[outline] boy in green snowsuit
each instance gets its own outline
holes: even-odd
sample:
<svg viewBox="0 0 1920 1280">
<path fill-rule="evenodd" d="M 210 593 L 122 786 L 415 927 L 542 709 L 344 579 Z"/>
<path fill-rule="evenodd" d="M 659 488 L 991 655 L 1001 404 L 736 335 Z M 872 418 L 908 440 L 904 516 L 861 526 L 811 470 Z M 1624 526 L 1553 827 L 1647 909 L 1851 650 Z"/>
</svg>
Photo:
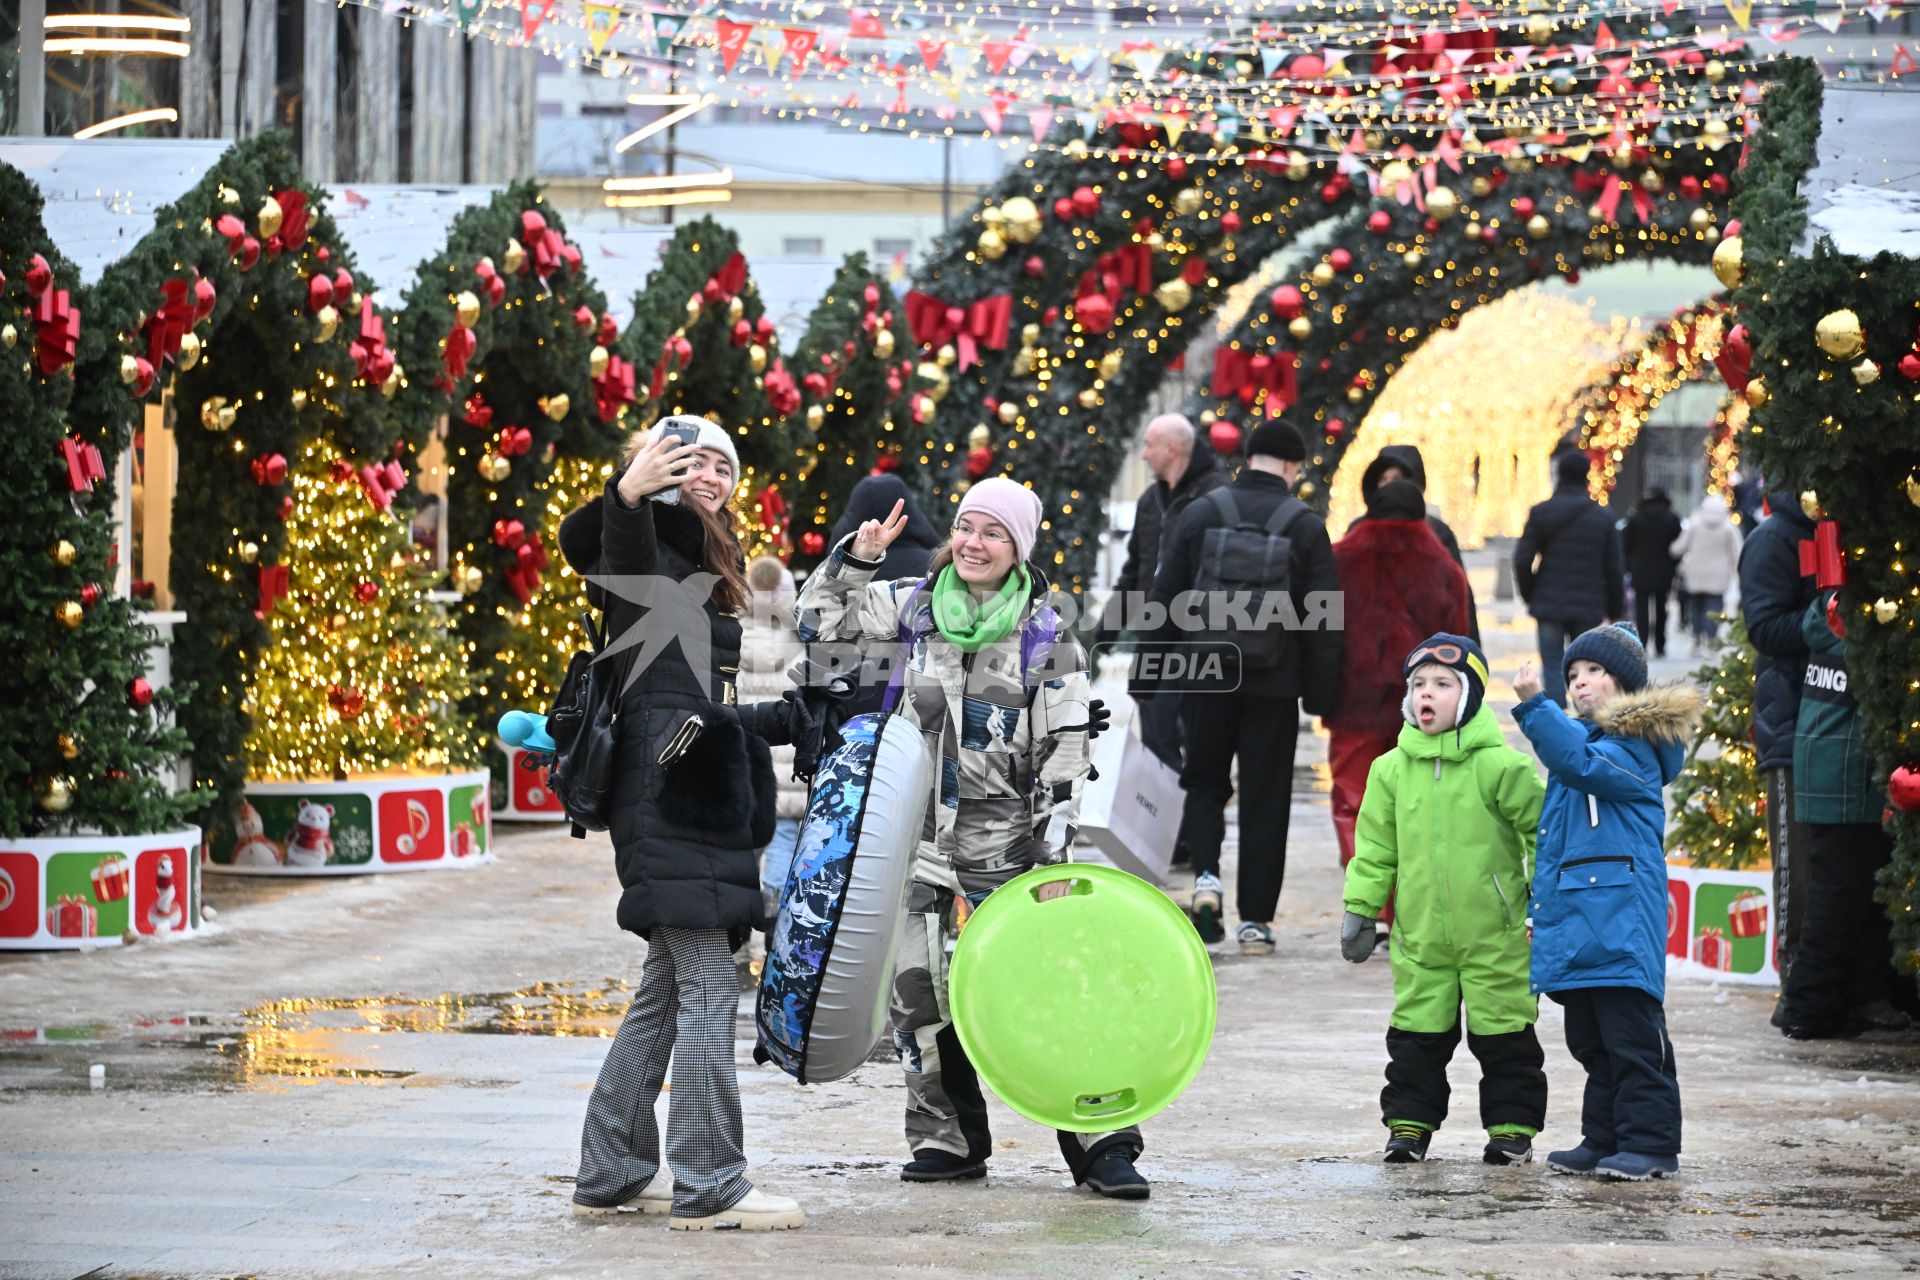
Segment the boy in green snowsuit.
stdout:
<svg viewBox="0 0 1920 1280">
<path fill-rule="evenodd" d="M 1392 895 L 1396 913 L 1390 948 L 1396 1000 L 1387 1035 L 1389 1061 L 1381 1097 L 1388 1163 L 1424 1161 L 1432 1134 L 1444 1122 L 1448 1107 L 1447 1065 L 1461 1040 L 1461 1002 L 1465 1002 L 1468 1047 L 1481 1064 L 1481 1119 L 1489 1134 L 1482 1158 L 1491 1165 L 1521 1164 L 1531 1160 L 1531 1139 L 1545 1123 L 1547 1092 L 1543 1053 L 1534 1030 L 1538 1003 L 1530 988 L 1527 912 L 1531 866 L 1544 786 L 1527 757 L 1507 745 L 1491 709 L 1482 705 L 1489 674 L 1482 651 L 1467 637 L 1439 633 L 1418 645 L 1403 664 L 1408 688 L 1397 746 L 1372 764 L 1357 821 L 1356 850 L 1345 879 L 1342 953 L 1350 962 L 1363 962 L 1375 947 L 1374 922 Z"/>
</svg>

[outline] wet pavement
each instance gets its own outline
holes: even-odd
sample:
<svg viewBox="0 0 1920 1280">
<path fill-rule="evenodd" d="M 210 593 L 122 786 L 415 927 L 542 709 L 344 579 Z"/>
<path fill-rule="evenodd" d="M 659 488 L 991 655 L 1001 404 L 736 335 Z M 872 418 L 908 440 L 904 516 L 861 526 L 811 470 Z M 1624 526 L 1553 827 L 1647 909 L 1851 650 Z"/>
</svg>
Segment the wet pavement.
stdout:
<svg viewBox="0 0 1920 1280">
<path fill-rule="evenodd" d="M 899 1182 L 901 1087 L 885 1052 L 845 1082 L 803 1089 L 772 1068 L 753 1066 L 747 1005 L 737 1052 L 754 1177 L 808 1209 L 806 1229 L 773 1235 L 679 1236 L 656 1218 L 577 1222 L 566 1214 L 586 1093 L 640 972 L 645 947 L 613 926 L 615 892 L 605 840 L 573 841 L 549 827 L 504 831 L 497 864 L 463 873 L 307 882 L 209 882 L 220 931 L 198 942 L 81 954 L 0 957 L 0 1277 L 829 1275 L 1090 1275 L 1893 1276 L 1920 1268 L 1920 1036 L 1795 1045 L 1769 1029 L 1770 991 L 1676 982 L 1667 999 L 1689 1129 L 1681 1179 L 1617 1186 L 1480 1164 L 1473 1062 L 1463 1049 L 1452 1070 L 1456 1113 L 1425 1166 L 1383 1167 L 1377 1103 L 1391 985 L 1386 963 L 1348 966 L 1337 958 L 1338 872 L 1326 807 L 1323 740 L 1304 734 L 1276 955 L 1218 954 L 1219 1028 L 1209 1061 L 1188 1094 L 1146 1125 L 1151 1201 L 1106 1203 L 1070 1185 L 1050 1133 L 996 1106 L 993 1175 L 983 1183 L 912 1188 Z M 1580 1082 L 1550 1003 L 1541 1016 L 1553 1097 L 1543 1147 L 1573 1143 Z M 1532 635 L 1502 612 L 1485 620 L 1496 675 L 1511 676 Z"/>
</svg>

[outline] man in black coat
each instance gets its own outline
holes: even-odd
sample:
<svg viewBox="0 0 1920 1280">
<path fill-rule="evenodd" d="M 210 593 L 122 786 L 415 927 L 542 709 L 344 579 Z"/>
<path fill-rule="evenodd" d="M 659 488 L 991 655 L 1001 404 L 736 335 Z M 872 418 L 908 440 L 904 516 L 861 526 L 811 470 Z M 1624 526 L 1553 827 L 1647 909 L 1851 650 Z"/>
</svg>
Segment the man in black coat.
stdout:
<svg viewBox="0 0 1920 1280">
<path fill-rule="evenodd" d="M 1635 626 L 1655 656 L 1664 657 L 1666 650 L 1668 600 L 1673 585 L 1677 562 L 1669 552 L 1669 547 L 1682 533 L 1682 522 L 1664 489 L 1654 487 L 1648 493 L 1629 518 L 1622 536 L 1625 564 L 1635 590 Z"/>
<path fill-rule="evenodd" d="M 1778 965 L 1784 977 L 1793 960 L 1805 911 L 1812 833 L 1806 824 L 1794 820 L 1793 756 L 1802 687 L 1810 652 L 1802 631 L 1802 619 L 1817 593 L 1813 576 L 1802 576 L 1800 546 L 1813 538 L 1814 522 L 1804 514 L 1790 485 L 1767 494 L 1768 513 L 1744 542 L 1739 562 L 1742 617 L 1756 652 L 1753 719 L 1757 764 L 1767 778 L 1767 826 L 1774 881 Z"/>
<path fill-rule="evenodd" d="M 1232 528 L 1272 529 L 1276 523 L 1290 542 L 1287 594 L 1300 627 L 1286 631 L 1276 664 L 1226 672 L 1217 690 L 1189 684 L 1180 704 L 1186 756 L 1181 778 L 1185 796 L 1179 839 L 1196 871 L 1193 905 L 1204 938 L 1215 941 L 1223 903 L 1219 867 L 1235 760 L 1240 774 L 1239 942 L 1243 953 L 1266 954 L 1274 950 L 1271 928 L 1284 876 L 1294 761 L 1301 709 L 1318 716 L 1332 711 L 1340 684 L 1342 640 L 1338 619 L 1323 612 L 1338 600 L 1338 575 L 1324 521 L 1291 493 L 1305 461 L 1305 444 L 1298 432 L 1286 423 L 1269 422 L 1256 429 L 1249 439 L 1247 467 L 1236 481 L 1188 507 L 1163 545 L 1150 599 L 1170 614 L 1158 638 L 1176 642 L 1198 639 L 1181 621 L 1195 604 L 1205 613 L 1211 601 L 1199 596 L 1211 554 L 1209 534 Z M 1230 501 L 1238 519 L 1230 523 L 1221 498 Z"/>
<path fill-rule="evenodd" d="M 1559 705 L 1565 702 L 1564 653 L 1567 642 L 1593 627 L 1624 616 L 1624 572 L 1621 545 L 1610 514 L 1587 494 L 1588 458 L 1579 450 L 1567 450 L 1554 459 L 1556 487 L 1552 497 L 1532 507 L 1512 558 L 1516 589 L 1536 620 L 1544 691 Z"/>
<path fill-rule="evenodd" d="M 1190 421 L 1178 413 L 1154 417 L 1144 432 L 1141 455 L 1155 479 L 1137 502 L 1125 562 L 1116 581 L 1100 634 L 1100 643 L 1111 643 L 1128 624 L 1128 613 L 1152 587 L 1164 535 L 1194 501 L 1229 481 L 1212 448 L 1196 449 L 1196 432 Z M 1136 690 L 1144 745 L 1173 769 L 1182 767 L 1178 692 L 1168 691 L 1156 695 L 1144 689 Z"/>
<path fill-rule="evenodd" d="M 1384 447 L 1363 472 L 1360 485 L 1362 501 L 1371 504 L 1374 493 L 1382 486 L 1396 479 L 1409 480 L 1424 494 L 1427 484 L 1423 455 L 1413 445 L 1390 445 Z M 1424 514 L 1426 522 L 1455 563 L 1466 572 L 1456 536 L 1444 520 L 1430 511 Z M 1477 644 L 1480 640 L 1476 603 L 1468 580 L 1468 634 Z M 1350 523 L 1348 531 L 1370 519 L 1378 518 L 1369 510 Z"/>
</svg>

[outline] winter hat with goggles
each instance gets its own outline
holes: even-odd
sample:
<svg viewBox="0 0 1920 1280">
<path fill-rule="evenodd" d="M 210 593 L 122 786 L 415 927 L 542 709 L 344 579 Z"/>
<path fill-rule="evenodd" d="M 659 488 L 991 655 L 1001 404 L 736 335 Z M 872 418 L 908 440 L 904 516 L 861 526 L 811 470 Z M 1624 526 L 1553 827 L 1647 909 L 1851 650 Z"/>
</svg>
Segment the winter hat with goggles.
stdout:
<svg viewBox="0 0 1920 1280">
<path fill-rule="evenodd" d="M 1476 714 L 1482 704 L 1489 677 L 1486 660 L 1480 648 L 1468 637 L 1446 633 L 1436 633 L 1415 647 L 1403 663 L 1403 676 L 1409 683 L 1415 670 L 1424 665 L 1442 665 L 1461 675 L 1464 687 L 1454 727 L 1464 726 Z M 1408 724 L 1414 723 L 1410 686 L 1402 704 L 1403 717 Z"/>
</svg>

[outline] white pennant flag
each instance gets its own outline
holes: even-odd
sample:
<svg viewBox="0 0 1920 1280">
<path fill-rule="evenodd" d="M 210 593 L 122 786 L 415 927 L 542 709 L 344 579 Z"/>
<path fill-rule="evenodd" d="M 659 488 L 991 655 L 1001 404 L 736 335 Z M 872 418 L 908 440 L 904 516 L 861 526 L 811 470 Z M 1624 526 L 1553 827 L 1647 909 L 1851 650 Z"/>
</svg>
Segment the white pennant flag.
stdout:
<svg viewBox="0 0 1920 1280">
<path fill-rule="evenodd" d="M 1814 15 L 1814 22 L 1829 33 L 1834 34 L 1838 33 L 1845 21 L 1846 16 L 1843 10 L 1830 13 L 1822 13 Z"/>
</svg>

